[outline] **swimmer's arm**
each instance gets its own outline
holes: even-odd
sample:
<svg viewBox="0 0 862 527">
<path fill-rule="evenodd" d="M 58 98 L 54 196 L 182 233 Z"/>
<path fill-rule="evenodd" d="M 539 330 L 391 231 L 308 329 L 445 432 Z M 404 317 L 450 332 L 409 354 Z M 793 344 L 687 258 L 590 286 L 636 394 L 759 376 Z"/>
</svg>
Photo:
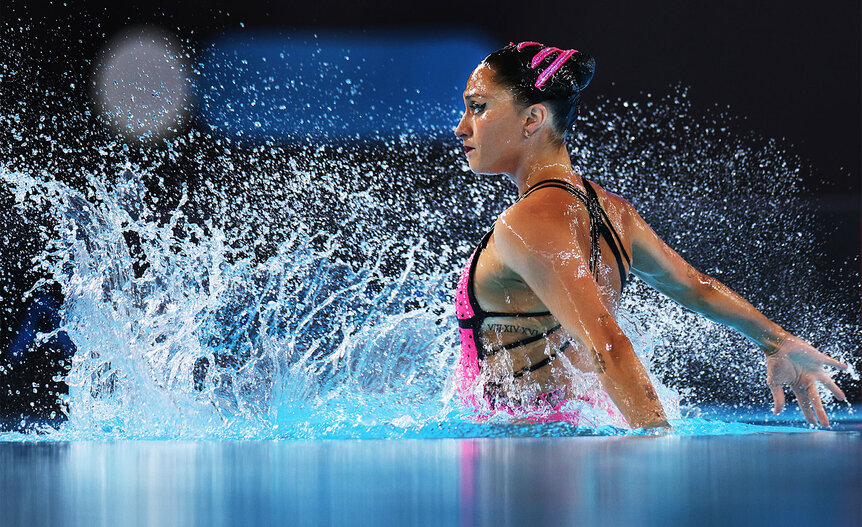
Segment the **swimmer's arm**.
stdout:
<svg viewBox="0 0 862 527">
<path fill-rule="evenodd" d="M 501 260 L 521 277 L 568 332 L 590 350 L 603 386 L 633 428 L 668 426 L 666 415 L 645 369 L 636 355 L 630 342 L 601 300 L 601 293 L 588 267 L 588 259 L 578 245 L 571 230 L 572 218 L 566 216 L 567 210 L 552 210 L 556 207 L 536 200 L 531 204 L 522 202 L 511 208 L 499 218 L 494 233 L 495 244 Z M 580 221 L 588 221 L 585 211 Z"/>
<path fill-rule="evenodd" d="M 632 272 L 652 287 L 687 308 L 697 312 L 716 322 L 726 325 L 736 330 L 753 342 L 767 355 L 776 352 L 788 333 L 777 324 L 771 321 L 746 300 L 719 281 L 698 271 L 666 244 L 632 208 Z"/>
<path fill-rule="evenodd" d="M 767 355 L 767 379 L 775 404 L 773 413 L 781 413 L 785 400 L 783 385 L 788 384 L 795 395 L 808 423 L 829 426 L 829 421 L 817 391 L 816 383 L 821 383 L 840 400 L 846 400 L 843 392 L 822 368 L 828 366 L 846 370 L 848 365 L 825 355 L 805 341 L 792 335 L 770 320 L 739 295 L 717 280 L 696 270 L 662 241 L 638 214 L 631 208 L 632 227 L 632 272 L 656 289 L 688 308 L 735 329 L 752 341 Z"/>
</svg>

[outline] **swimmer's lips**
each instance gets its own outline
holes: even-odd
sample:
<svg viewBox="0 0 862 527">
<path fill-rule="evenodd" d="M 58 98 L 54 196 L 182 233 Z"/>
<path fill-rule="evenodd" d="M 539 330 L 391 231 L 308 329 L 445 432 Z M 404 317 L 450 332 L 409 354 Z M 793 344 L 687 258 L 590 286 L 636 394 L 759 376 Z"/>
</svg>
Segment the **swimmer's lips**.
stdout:
<svg viewBox="0 0 862 527">
<path fill-rule="evenodd" d="M 462 146 L 462 149 L 465 155 L 469 154 L 471 151 L 475 150 L 475 148 L 466 146 Z"/>
</svg>

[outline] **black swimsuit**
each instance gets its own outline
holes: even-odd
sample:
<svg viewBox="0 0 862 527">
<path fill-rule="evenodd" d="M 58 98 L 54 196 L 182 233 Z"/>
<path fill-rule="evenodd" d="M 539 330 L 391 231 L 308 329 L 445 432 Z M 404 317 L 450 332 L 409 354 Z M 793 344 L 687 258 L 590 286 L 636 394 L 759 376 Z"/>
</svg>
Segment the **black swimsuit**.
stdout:
<svg viewBox="0 0 862 527">
<path fill-rule="evenodd" d="M 589 213 L 590 229 L 589 269 L 598 278 L 598 264 L 601 256 L 600 251 L 599 238 L 604 237 L 616 260 L 621 280 L 621 287 L 625 286 L 627 276 L 631 261 L 618 234 L 601 206 L 595 191 L 588 181 L 582 178 L 586 192 L 563 180 L 552 179 L 539 182 L 528 190 L 520 199 L 524 199 L 535 191 L 544 188 L 557 188 L 567 191 L 585 204 Z M 500 346 L 480 345 L 481 329 L 485 319 L 494 317 L 522 318 L 551 316 L 550 311 L 521 313 L 511 313 L 487 311 L 483 310 L 475 297 L 474 288 L 474 277 L 479 254 L 486 246 L 493 231 L 493 227 L 482 239 L 469 264 L 468 278 L 466 282 L 466 293 L 464 301 L 469 302 L 469 306 L 456 306 L 456 314 L 459 320 L 459 326 L 470 331 L 479 361 L 504 350 L 508 350 L 524 346 L 545 338 L 562 327 L 559 323 L 542 333 Z M 513 374 L 516 378 L 547 365 L 555 358 L 557 353 L 563 351 L 570 345 L 567 341 L 558 352 L 552 352 L 550 356 Z M 472 307 L 472 317 L 469 312 L 465 307 Z"/>
</svg>

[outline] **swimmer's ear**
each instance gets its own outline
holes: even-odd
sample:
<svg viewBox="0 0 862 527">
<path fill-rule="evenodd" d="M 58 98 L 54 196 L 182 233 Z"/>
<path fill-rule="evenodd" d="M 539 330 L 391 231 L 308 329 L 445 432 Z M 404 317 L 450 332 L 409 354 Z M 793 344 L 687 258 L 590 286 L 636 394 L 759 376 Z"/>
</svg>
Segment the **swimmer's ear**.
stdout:
<svg viewBox="0 0 862 527">
<path fill-rule="evenodd" d="M 523 115 L 525 120 L 524 125 L 524 131 L 527 136 L 531 136 L 544 126 L 550 123 L 551 115 L 548 109 L 544 104 L 538 103 L 531 105 L 524 110 Z"/>
</svg>

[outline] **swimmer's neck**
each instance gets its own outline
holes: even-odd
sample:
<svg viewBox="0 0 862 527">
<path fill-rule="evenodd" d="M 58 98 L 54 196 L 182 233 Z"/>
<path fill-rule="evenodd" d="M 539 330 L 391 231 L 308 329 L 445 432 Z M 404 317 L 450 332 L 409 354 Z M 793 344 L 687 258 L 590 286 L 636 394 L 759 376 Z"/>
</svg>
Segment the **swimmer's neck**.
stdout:
<svg viewBox="0 0 862 527">
<path fill-rule="evenodd" d="M 565 143 L 559 146 L 547 144 L 542 147 L 527 149 L 519 161 L 514 171 L 506 174 L 517 187 L 519 196 L 523 195 L 531 186 L 545 179 L 556 178 L 568 179 L 574 176 L 570 158 Z"/>
</svg>

